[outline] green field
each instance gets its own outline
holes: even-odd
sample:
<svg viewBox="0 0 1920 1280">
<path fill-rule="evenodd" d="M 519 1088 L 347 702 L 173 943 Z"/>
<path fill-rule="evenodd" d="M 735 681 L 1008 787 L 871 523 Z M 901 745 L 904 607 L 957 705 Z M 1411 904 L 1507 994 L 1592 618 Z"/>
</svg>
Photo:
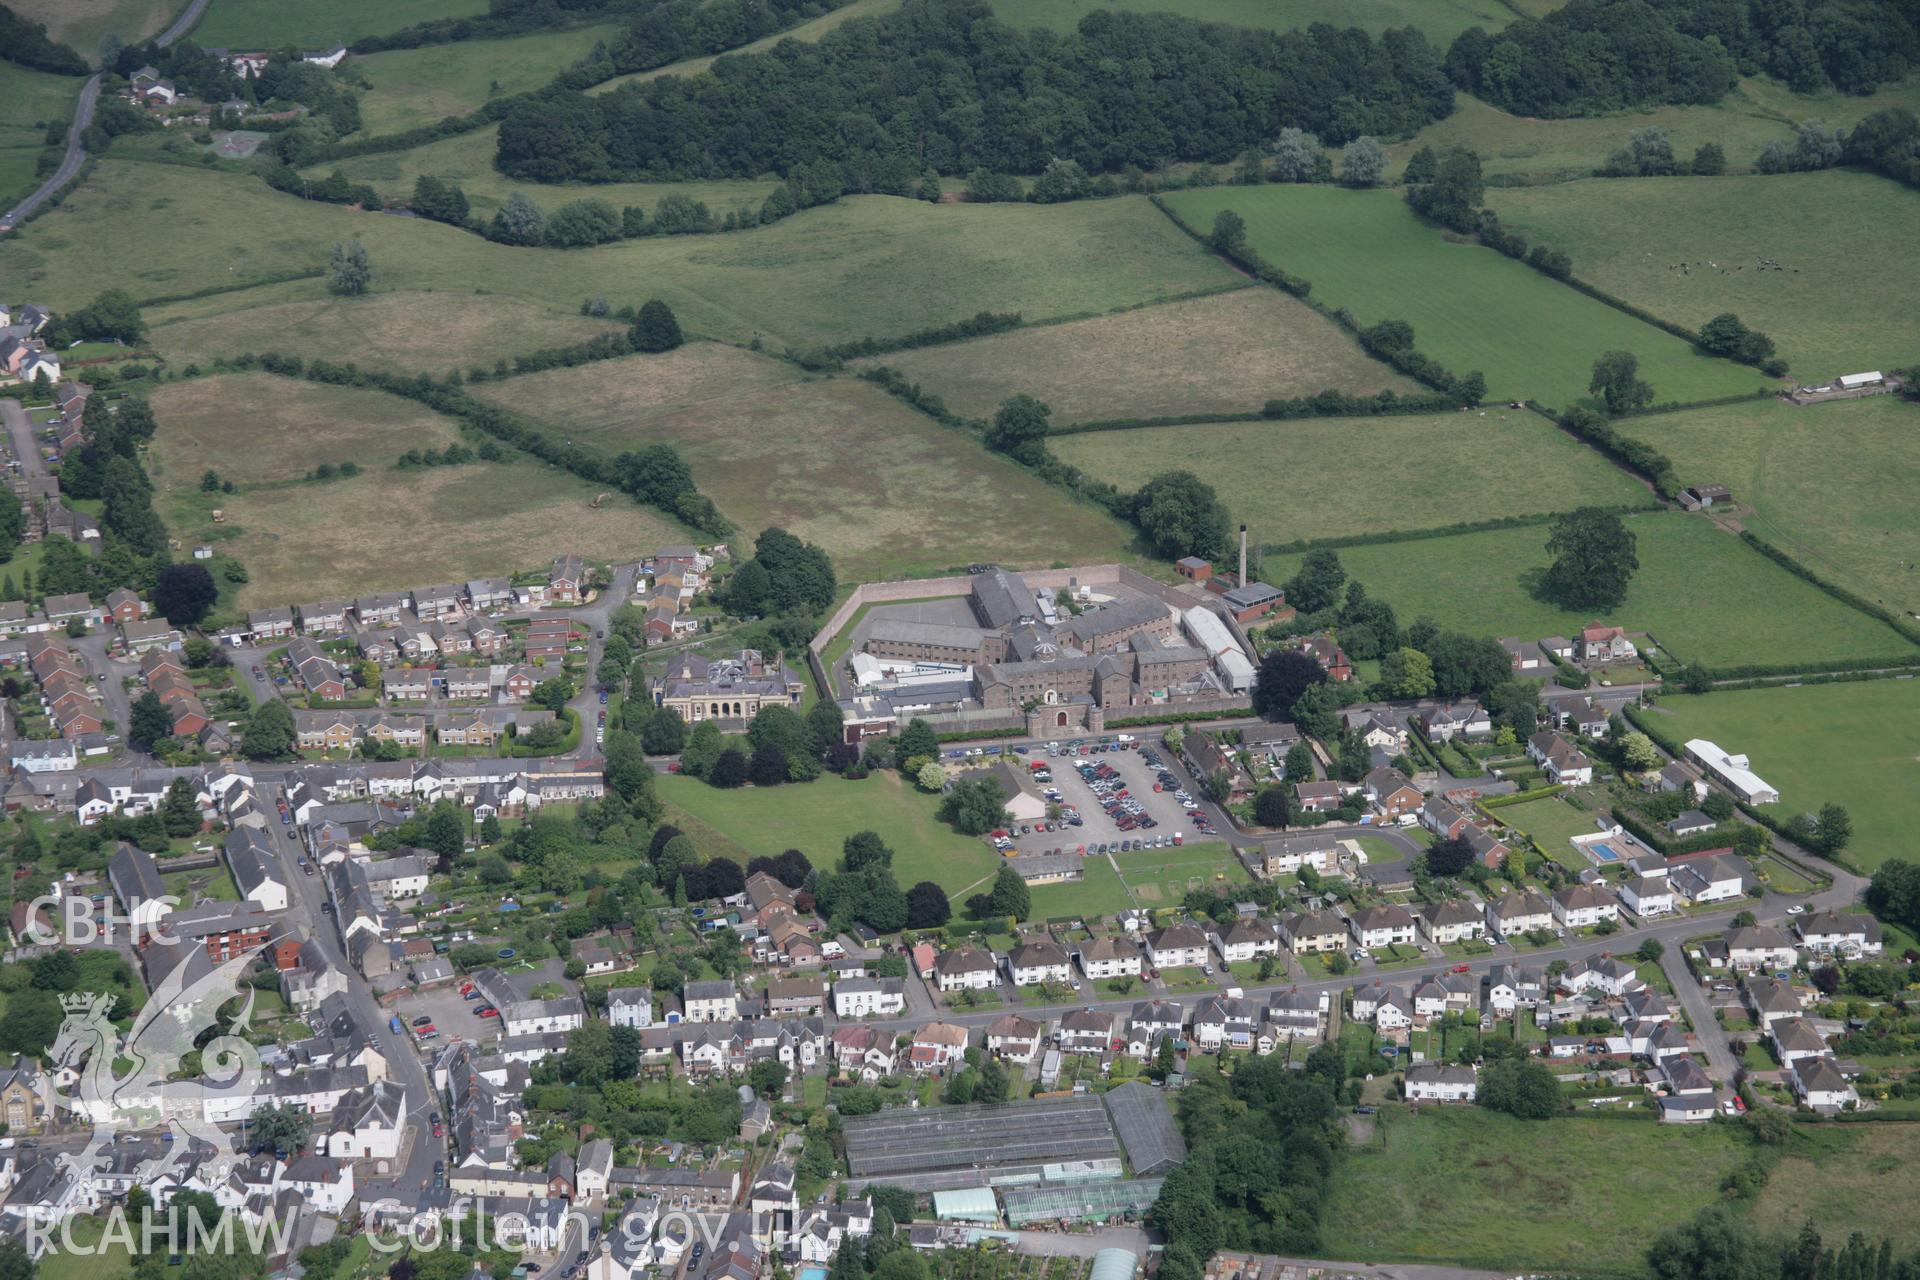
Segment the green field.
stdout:
<svg viewBox="0 0 1920 1280">
<path fill-rule="evenodd" d="M 1517 231 L 1570 254 L 1577 277 L 1664 318 L 1693 328 L 1729 310 L 1771 336 L 1799 382 L 1818 383 L 1847 372 L 1904 364 L 1920 346 L 1920 315 L 1907 303 L 1920 289 L 1920 267 L 1909 252 L 1912 227 L 1920 223 L 1920 193 L 1868 172 L 1840 170 L 1821 173 L 1705 179 L 1599 179 L 1557 186 L 1490 191 L 1488 203 Z"/>
<path fill-rule="evenodd" d="M 658 778 L 659 794 L 756 856 L 776 856 L 788 848 L 799 848 L 816 867 L 829 868 L 838 861 L 845 837 L 862 830 L 876 830 L 894 851 L 893 872 L 902 888 L 930 879 L 945 889 L 956 905 L 994 875 L 1000 859 L 982 840 L 960 836 L 934 817 L 938 799 L 905 786 L 893 771 L 881 771 L 853 783 L 828 774 L 813 783 L 768 789 L 720 790 L 695 779 L 674 775 Z"/>
<path fill-rule="evenodd" d="M 1733 490 L 1737 520 L 1824 577 L 1898 613 L 1920 612 L 1920 524 L 1912 518 L 1911 471 L 1915 439 L 1920 436 L 1920 409 L 1889 396 L 1800 407 L 1774 400 L 1626 420 L 1622 432 L 1654 445 L 1673 460 L 1682 484 L 1723 483 Z"/>
<path fill-rule="evenodd" d="M 1836 601 L 1699 517 L 1664 513 L 1629 518 L 1640 565 L 1623 606 L 1603 618 L 1634 633 L 1648 633 L 1678 658 L 1714 665 L 1855 660 L 1914 661 L 1920 652 L 1884 624 Z M 1536 599 L 1525 585 L 1546 565 L 1546 525 L 1340 549 L 1338 553 L 1349 574 L 1395 607 L 1404 624 L 1422 615 L 1471 634 L 1511 635 L 1527 639 L 1570 634 L 1593 617 Z M 1295 557 L 1268 557 L 1268 579 L 1279 582 L 1292 575 Z"/>
<path fill-rule="evenodd" d="M 1754 1204 L 1753 1215 L 1756 1222 L 1796 1225 L 1810 1219 L 1830 1243 L 1858 1229 L 1871 1240 L 1891 1239 L 1897 1256 L 1920 1247 L 1920 1225 L 1900 1191 L 1920 1155 L 1920 1124 L 1881 1123 L 1841 1127 L 1820 1134 L 1833 1151 L 1790 1155 L 1777 1166 Z"/>
<path fill-rule="evenodd" d="M 1683 164 L 1700 145 L 1713 141 L 1724 150 L 1729 171 L 1746 170 L 1769 139 L 1792 140 L 1797 123 L 1814 118 L 1844 129 L 1874 111 L 1891 106 L 1913 106 L 1920 95 L 1920 79 L 1912 79 L 1865 96 L 1839 95 L 1816 97 L 1795 94 L 1775 80 L 1744 78 L 1720 103 L 1708 106 L 1657 106 L 1615 115 L 1553 120 L 1513 116 L 1465 93 L 1456 94 L 1454 113 L 1389 148 L 1389 173 L 1398 177 L 1409 157 L 1421 147 L 1467 146 L 1478 153 L 1486 174 L 1556 180 L 1588 176 L 1638 128 L 1658 128 L 1666 131 Z"/>
<path fill-rule="evenodd" d="M 1744 1142 L 1726 1126 L 1661 1126 L 1645 1107 L 1636 1119 L 1571 1116 L 1544 1122 L 1519 1120 L 1479 1108 L 1434 1106 L 1415 1115 L 1390 1107 L 1380 1117 L 1385 1138 L 1351 1149 L 1336 1162 L 1324 1231 L 1327 1256 L 1369 1261 L 1394 1260 L 1499 1268 L 1503 1275 L 1524 1268 L 1572 1269 L 1583 1275 L 1639 1275 L 1642 1252 L 1653 1236 L 1719 1199 L 1718 1182 L 1747 1154 Z"/>
<path fill-rule="evenodd" d="M 1178 905 L 1190 888 L 1216 889 L 1225 885 L 1250 883 L 1251 876 L 1224 840 L 1200 840 L 1178 847 L 1136 851 L 1114 855 L 1125 884 L 1131 889 L 1137 905 L 1150 909 Z M 1087 859 L 1090 866 L 1105 859 Z"/>
<path fill-rule="evenodd" d="M 1352 337 L 1302 303 L 1273 289 L 1249 288 L 1065 324 L 1035 327 L 969 341 L 882 355 L 858 364 L 891 366 L 943 398 L 950 409 L 984 419 L 1008 396 L 1025 391 L 1049 404 L 1055 426 L 1106 418 L 1140 418 L 1226 412 L 1255 412 L 1269 399 L 1311 394 L 1331 388 L 1364 395 L 1388 388 L 1404 395 L 1422 388 L 1365 354 Z"/>
<path fill-rule="evenodd" d="M 359 37 L 390 34 L 413 24 L 439 19 L 473 16 L 487 11 L 484 0 L 337 0 L 321 6 L 292 6 L 281 0 L 213 0 L 190 37 L 203 48 L 224 47 L 237 50 L 274 49 L 290 45 L 311 48 L 351 43 Z"/>
<path fill-rule="evenodd" d="M 473 112 L 491 98 L 541 88 L 560 71 L 589 53 L 596 42 L 620 30 L 614 25 L 604 24 L 493 40 L 470 40 L 409 50 L 396 50 L 355 57 L 352 65 L 372 86 L 361 98 L 362 132 L 375 135 L 399 132 L 454 115 Z"/>
<path fill-rule="evenodd" d="M 356 236 L 369 248 L 379 289 L 470 288 L 569 309 L 597 293 L 631 305 L 661 295 L 690 331 L 782 347 L 903 333 L 990 310 L 1017 310 L 1031 318 L 1095 313 L 1218 286 L 1237 277 L 1208 257 L 1142 198 L 1059 205 L 937 205 L 886 197 L 861 197 L 806 212 L 770 227 L 731 235 L 652 238 L 575 251 L 506 247 L 450 227 L 290 199 L 251 177 L 109 159 L 57 210 L 0 243 L 0 277 L 57 307 L 83 302 L 107 287 L 125 287 L 140 296 L 181 294 L 323 268 L 331 244 Z M 246 294 L 225 294 L 221 310 L 248 306 Z M 164 210 L 170 235 L 152 235 L 153 217 Z M 320 298 L 324 287 L 315 280 L 298 297 Z"/>
<path fill-rule="evenodd" d="M 570 344 L 625 327 L 617 322 L 580 317 L 576 309 L 540 308 L 510 297 L 442 292 L 389 292 L 349 300 L 322 294 L 324 300 L 272 303 L 209 315 L 197 313 L 219 299 L 202 299 L 148 312 L 152 346 L 171 360 L 181 364 L 272 349 L 296 353 L 325 354 L 328 359 L 395 371 L 443 374 L 452 368 L 493 367 L 495 360 L 525 351 L 528 331 L 540 332 L 543 344 Z M 310 284 L 289 287 L 289 292 L 321 292 Z"/>
<path fill-rule="evenodd" d="M 37 184 L 36 164 L 45 146 L 45 126 L 52 121 L 69 121 L 83 81 L 79 77 L 58 76 L 0 61 L 0 213 L 10 206 L 14 199 L 30 192 Z"/>
<path fill-rule="evenodd" d="M 871 384 L 850 378 L 805 379 L 794 366 L 736 349 L 703 342 L 663 356 L 638 356 L 485 384 L 476 392 L 558 432 L 613 454 L 661 439 L 677 445 L 703 491 L 746 533 L 775 524 L 828 549 L 844 581 L 910 575 L 986 561 L 1029 564 L 1102 562 L 1123 554 L 1130 534 L 1102 510 L 1075 500 L 979 446 L 973 436 L 938 425 Z"/>
<path fill-rule="evenodd" d="M 1115 914 L 1130 909 L 1143 900 L 1136 897 L 1106 859 L 1094 857 L 1083 859 L 1083 879 L 1074 882 L 1030 887 L 1031 909 L 1030 918 L 1041 920 Z"/>
<path fill-rule="evenodd" d="M 1499 0 L 994 0 L 998 17 L 1015 26 L 1071 30 L 1089 12 L 1136 12 L 1169 13 L 1190 18 L 1261 29 L 1286 30 L 1325 22 L 1341 28 L 1358 27 L 1375 34 L 1390 28 L 1417 25 L 1442 51 L 1460 31 L 1475 25 L 1496 31 L 1514 19 L 1514 12 Z"/>
<path fill-rule="evenodd" d="M 475 214 L 488 218 L 513 190 L 524 190 L 548 211 L 574 199 L 591 197 L 605 200 L 617 207 L 633 205 L 651 212 L 665 195 L 677 193 L 702 202 L 720 217 L 731 211 L 755 211 L 777 184 L 772 180 L 723 180 L 675 183 L 531 184 L 510 180 L 492 167 L 499 127 L 495 125 L 400 152 L 374 154 L 316 166 L 306 171 L 310 177 L 323 178 L 337 168 L 355 182 L 371 184 L 388 200 L 410 199 L 417 179 L 422 173 L 456 183 L 467 195 Z"/>
<path fill-rule="evenodd" d="M 185 7 L 183 0 L 38 0 L 15 9 L 31 20 L 45 23 L 52 38 L 67 44 L 90 62 L 98 62 L 102 40 L 112 36 L 131 46 L 161 32 Z"/>
<path fill-rule="evenodd" d="M 1674 739 L 1707 738 L 1730 752 L 1749 755 L 1754 770 L 1781 792 L 1782 802 L 1772 809 L 1783 820 L 1833 801 L 1849 809 L 1856 833 L 1844 856 L 1847 862 L 1870 870 L 1891 857 L 1914 858 L 1912 834 L 1920 822 L 1920 683 L 1910 680 L 1883 680 L 1777 689 L 1729 691 L 1699 697 L 1675 696 L 1662 700 L 1652 722 Z"/>
<path fill-rule="evenodd" d="M 1599 829 L 1593 813 L 1581 810 L 1556 796 L 1490 810 L 1498 820 L 1528 834 L 1557 862 L 1577 870 L 1593 865 L 1573 848 L 1570 843 L 1573 836 L 1591 833 Z"/>
<path fill-rule="evenodd" d="M 1217 212 L 1231 208 L 1245 219 L 1249 243 L 1269 261 L 1312 282 L 1312 298 L 1329 307 L 1345 307 L 1364 325 L 1395 318 L 1412 323 L 1418 348 L 1457 374 L 1476 369 L 1484 373 L 1490 394 L 1500 399 L 1534 399 L 1560 408 L 1585 398 L 1593 361 L 1606 350 L 1631 350 L 1660 402 L 1688 402 L 1752 390 L 1764 381 L 1754 370 L 1699 354 L 1687 344 L 1477 244 L 1462 244 L 1420 221 L 1395 193 L 1302 185 L 1194 190 L 1167 197 L 1169 205 L 1197 230 L 1209 229 Z"/>
<path fill-rule="evenodd" d="M 590 506 L 597 488 L 558 469 L 528 461 L 396 471 L 391 462 L 407 448 L 441 446 L 457 438 L 453 424 L 409 401 L 368 390 L 312 384 L 248 373 L 169 384 L 153 396 L 159 426 L 149 459 L 159 512 L 182 544 L 211 540 L 249 569 L 250 581 L 239 591 L 238 606 L 251 608 L 516 571 L 563 553 L 586 551 L 611 557 L 642 554 L 688 536 L 681 525 L 619 497 L 596 510 Z M 357 478 L 310 484 L 295 483 L 314 465 L 349 460 L 364 468 Z M 210 467 L 244 487 L 236 494 L 202 494 L 199 477 Z M 226 517 L 219 525 L 210 516 L 217 507 Z"/>
<path fill-rule="evenodd" d="M 785 39 L 807 42 L 817 41 L 827 33 L 854 18 L 873 16 L 899 8 L 900 0 L 851 0 L 839 7 L 783 32 L 773 34 L 729 50 L 728 54 L 752 54 L 766 51 Z M 720 54 L 686 59 L 647 71 L 616 77 L 596 86 L 591 92 L 602 93 L 628 83 L 650 80 L 664 76 L 692 77 L 706 72 Z"/>
<path fill-rule="evenodd" d="M 1176 465 L 1193 471 L 1216 487 L 1235 519 L 1252 523 L 1254 536 L 1269 544 L 1378 532 L 1440 527 L 1471 519 L 1565 511 L 1584 504 L 1621 505 L 1651 501 L 1645 489 L 1543 419 L 1524 410 L 1492 407 L 1474 413 L 1246 422 L 1062 435 L 1049 442 L 1056 456 L 1127 490 Z"/>
</svg>

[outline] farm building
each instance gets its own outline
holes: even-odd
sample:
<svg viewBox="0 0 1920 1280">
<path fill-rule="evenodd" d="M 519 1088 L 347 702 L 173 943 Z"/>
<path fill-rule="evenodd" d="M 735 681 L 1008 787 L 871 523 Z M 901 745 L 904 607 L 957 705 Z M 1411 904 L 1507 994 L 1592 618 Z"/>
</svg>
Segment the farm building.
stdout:
<svg viewBox="0 0 1920 1280">
<path fill-rule="evenodd" d="M 878 1182 L 919 1191 L 949 1190 L 1005 1183 L 1066 1180 L 1069 1168 L 1090 1179 L 1119 1179 L 1122 1147 L 1106 1108 L 1097 1096 L 1066 1099 L 950 1107 L 919 1111 L 897 1109 L 844 1121 L 847 1155 L 852 1183 Z"/>
<path fill-rule="evenodd" d="M 1685 743 L 1684 749 L 1687 757 L 1698 764 L 1717 781 L 1731 790 L 1742 801 L 1749 804 L 1777 803 L 1780 798 L 1779 792 L 1753 771 L 1745 754 L 1730 754 L 1710 740 L 1692 739 Z"/>
</svg>

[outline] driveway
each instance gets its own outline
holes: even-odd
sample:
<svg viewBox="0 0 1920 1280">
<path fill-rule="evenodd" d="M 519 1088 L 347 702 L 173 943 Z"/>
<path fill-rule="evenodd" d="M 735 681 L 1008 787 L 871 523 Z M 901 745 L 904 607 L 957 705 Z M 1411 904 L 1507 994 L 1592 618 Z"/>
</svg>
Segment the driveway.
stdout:
<svg viewBox="0 0 1920 1280">
<path fill-rule="evenodd" d="M 1732 1084 L 1738 1064 L 1726 1033 L 1717 1020 L 1706 993 L 1686 967 L 1680 945 L 1667 945 L 1660 964 L 1673 987 L 1676 997 L 1694 1028 L 1698 1046 L 1707 1058 L 1710 1075 L 1722 1083 Z"/>
</svg>

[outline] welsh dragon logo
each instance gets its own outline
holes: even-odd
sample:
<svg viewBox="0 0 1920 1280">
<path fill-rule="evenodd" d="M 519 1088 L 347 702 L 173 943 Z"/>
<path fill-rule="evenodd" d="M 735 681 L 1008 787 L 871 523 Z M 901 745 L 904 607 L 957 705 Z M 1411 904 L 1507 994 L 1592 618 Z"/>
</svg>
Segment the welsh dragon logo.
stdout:
<svg viewBox="0 0 1920 1280">
<path fill-rule="evenodd" d="M 218 1026 L 220 1008 L 239 994 L 237 979 L 258 953 L 250 950 L 211 969 L 187 961 L 176 964 L 135 1018 L 123 1040 L 110 1020 L 115 998 L 112 994 L 75 993 L 61 997 L 66 1014 L 50 1054 L 55 1067 L 78 1070 L 76 1085 L 59 1093 L 57 1104 L 92 1125 L 90 1140 L 81 1151 L 60 1156 L 67 1169 L 78 1173 L 100 1168 L 116 1134 L 171 1127 L 177 1137 L 164 1154 L 139 1171 L 140 1180 L 147 1184 L 185 1162 L 191 1152 L 206 1158 L 200 1172 L 214 1183 L 224 1180 L 240 1158 L 231 1137 L 218 1126 L 217 1118 L 246 1116 L 263 1076 L 258 1050 L 245 1038 L 254 1006 L 250 987 L 243 1006 L 222 1033 L 197 1046 L 204 1033 Z M 182 1062 L 198 1046 L 201 1078 L 183 1078 Z"/>
</svg>

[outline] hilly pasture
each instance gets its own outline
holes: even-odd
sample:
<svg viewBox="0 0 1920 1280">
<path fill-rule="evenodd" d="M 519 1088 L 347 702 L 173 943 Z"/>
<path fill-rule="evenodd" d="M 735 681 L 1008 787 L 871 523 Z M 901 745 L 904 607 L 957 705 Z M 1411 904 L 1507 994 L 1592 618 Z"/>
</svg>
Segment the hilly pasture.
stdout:
<svg viewBox="0 0 1920 1280">
<path fill-rule="evenodd" d="M 1652 501 L 1646 489 L 1541 418 L 1529 412 L 1490 407 L 1476 413 L 1266 421 L 1091 432 L 1054 437 L 1048 447 L 1063 460 L 1124 489 L 1134 489 L 1161 471 L 1189 468 L 1215 487 L 1236 520 L 1250 522 L 1254 538 L 1267 544 L 1446 526 L 1467 520 L 1561 512 L 1583 505 L 1615 506 Z"/>
<path fill-rule="evenodd" d="M 1000 402 L 1019 391 L 1033 394 L 1052 407 L 1054 425 L 1117 417 L 1136 418 L 1258 410 L 1268 399 L 1305 395 L 1331 388 L 1361 395 L 1389 388 L 1406 395 L 1423 389 L 1365 354 L 1350 336 L 1305 305 L 1275 290 L 1251 286 L 1229 292 L 1064 324 L 1030 328 L 968 341 L 882 355 L 858 364 L 891 366 L 944 398 L 949 408 L 976 417 L 988 417 Z"/>
<path fill-rule="evenodd" d="M 661 356 L 636 356 L 481 385 L 475 392 L 571 438 L 613 453 L 659 440 L 674 444 L 692 467 L 698 486 L 748 535 L 775 524 L 828 550 L 842 579 L 851 581 L 925 573 L 985 560 L 1025 565 L 1110 560 L 1125 553 L 1129 532 L 1099 509 L 1076 501 L 981 447 L 970 435 L 935 424 L 869 383 L 850 378 L 804 378 L 789 364 L 704 342 Z"/>
<path fill-rule="evenodd" d="M 595 43 L 621 29 L 611 23 L 498 39 L 465 41 L 355 56 L 352 65 L 372 86 L 361 98 L 362 132 L 373 135 L 395 133 L 475 110 L 493 97 L 529 91 L 546 85 L 557 73 L 590 52 Z"/>
<path fill-rule="evenodd" d="M 486 0 L 333 0 L 321 5 L 288 4 L 283 0 L 212 0 L 190 37 L 204 48 L 223 47 L 238 50 L 271 50 L 290 45 L 306 48 L 323 48 L 368 36 L 387 35 L 420 22 L 479 15 L 487 10 Z"/>
<path fill-rule="evenodd" d="M 1516 230 L 1570 254 L 1578 277 L 1655 314 L 1693 328 L 1726 311 L 1770 335 L 1798 381 L 1820 382 L 1843 373 L 1906 363 L 1920 346 L 1920 313 L 1909 302 L 1920 290 L 1920 266 L 1911 252 L 1914 226 L 1920 226 L 1920 193 L 1868 172 L 1837 170 L 1817 173 L 1684 179 L 1598 179 L 1565 185 L 1489 190 L 1488 203 Z"/>
<path fill-rule="evenodd" d="M 1670 512 L 1628 518 L 1627 527 L 1636 535 L 1639 566 L 1623 605 L 1597 619 L 1651 636 L 1679 659 L 1715 666 L 1859 660 L 1920 661 L 1920 651 L 1880 621 L 1843 604 L 1779 566 L 1702 517 Z M 1536 597 L 1530 587 L 1550 561 L 1544 547 L 1550 530 L 1543 525 L 1338 549 L 1350 576 L 1365 583 L 1370 594 L 1392 604 L 1404 622 L 1425 615 L 1445 626 L 1475 634 L 1508 635 L 1528 639 L 1567 634 L 1596 618 L 1589 612 L 1567 610 Z M 1267 577 L 1276 583 L 1293 575 L 1298 557 L 1268 557 Z"/>
<path fill-rule="evenodd" d="M 78 77 L 54 75 L 0 61 L 0 212 L 4 212 L 17 197 L 24 196 L 37 185 L 36 163 L 46 144 L 46 124 L 69 121 L 83 81 Z"/>
<path fill-rule="evenodd" d="M 1221 210 L 1232 209 L 1244 219 L 1249 243 L 1269 261 L 1312 282 L 1314 299 L 1330 307 L 1345 307 L 1363 327 L 1390 318 L 1411 323 L 1418 348 L 1456 373 L 1482 370 L 1492 398 L 1533 399 L 1557 408 L 1585 400 L 1593 361 L 1607 350 L 1631 350 L 1659 400 L 1688 402 L 1754 390 L 1765 381 L 1756 371 L 1697 353 L 1690 345 L 1478 244 L 1461 243 L 1419 220 L 1395 192 L 1308 186 L 1271 185 L 1190 190 L 1165 199 L 1189 225 L 1204 232 Z"/>
<path fill-rule="evenodd" d="M 1913 519 L 1912 481 L 1915 440 L 1920 437 L 1920 407 L 1885 396 L 1799 407 L 1774 399 L 1625 420 L 1622 431 L 1659 449 L 1674 461 L 1682 484 L 1723 483 L 1734 491 L 1734 519 L 1827 579 L 1899 613 L 1920 613 L 1920 524 Z"/>
<path fill-rule="evenodd" d="M 594 294 L 635 305 L 657 295 L 669 302 L 688 331 L 734 341 L 805 347 L 950 323 L 984 310 L 1013 310 L 1033 319 L 1092 314 L 1217 288 L 1240 278 L 1202 252 L 1144 199 L 1126 198 L 1058 206 L 932 204 L 888 197 L 858 197 L 802 213 L 770 227 L 724 235 L 650 238 L 573 251 L 504 247 L 452 227 L 290 199 L 252 177 L 109 159 L 58 209 L 0 243 L 0 277 L 57 307 L 81 304 L 108 287 L 125 287 L 140 297 L 181 295 L 223 285 L 242 289 L 219 297 L 224 310 L 248 306 L 244 286 L 323 268 L 332 244 L 353 237 L 367 244 L 379 290 L 439 289 L 454 281 L 478 293 L 509 294 L 549 308 L 574 308 Z M 164 218 L 170 234 L 152 235 L 155 218 Z M 528 333 L 527 346 L 548 345 L 536 331 Z M 324 296 L 316 280 L 306 298 Z"/>
</svg>

